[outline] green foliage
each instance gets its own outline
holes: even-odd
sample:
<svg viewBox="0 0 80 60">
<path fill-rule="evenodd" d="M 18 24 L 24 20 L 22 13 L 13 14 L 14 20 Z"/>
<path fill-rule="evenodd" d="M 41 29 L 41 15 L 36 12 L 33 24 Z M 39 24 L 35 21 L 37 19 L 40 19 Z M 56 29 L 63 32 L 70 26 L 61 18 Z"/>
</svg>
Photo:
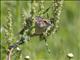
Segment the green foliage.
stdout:
<svg viewBox="0 0 80 60">
<path fill-rule="evenodd" d="M 19 46 L 19 48 L 22 50 L 17 52 L 17 49 L 15 49 L 13 53 L 12 60 L 24 60 L 25 56 L 30 56 L 30 60 L 68 60 L 68 59 L 66 55 L 71 52 L 72 53 L 74 54 L 74 58 L 71 60 L 79 60 L 80 58 L 80 22 L 79 24 L 80 20 L 80 11 L 79 4 L 80 6 L 80 1 L 64 1 L 64 3 L 61 15 L 60 17 L 62 18 L 60 20 L 58 32 L 54 34 L 52 34 L 48 37 L 47 38 L 47 42 L 51 51 L 51 52 L 49 55 L 47 48 L 46 49 L 44 40 L 40 41 L 38 36 L 32 37 L 29 42 L 24 43 L 24 44 Z M 22 29 L 23 29 L 24 24 L 23 24 L 26 18 L 28 18 L 30 16 L 30 12 L 32 8 L 31 5 L 31 1 L 1 1 L 1 33 L 0 31 L 1 35 L 1 60 L 6 60 L 6 56 L 8 47 L 8 43 L 6 42 L 10 42 L 10 44 L 14 44 L 16 41 L 20 39 L 20 36 L 18 34 L 21 30 Z M 53 15 L 52 16 L 53 12 L 52 7 L 53 2 L 51 1 L 43 1 L 45 2 L 40 4 L 42 4 L 46 7 L 42 8 L 40 8 L 39 5 L 40 2 L 37 1 L 38 4 L 35 5 L 36 7 L 33 12 L 34 12 L 35 17 L 36 16 L 43 13 L 45 14 L 40 16 L 44 16 L 42 17 L 47 18 L 47 13 L 49 17 L 48 19 L 50 19 Z M 11 30 L 7 29 L 10 31 L 8 31 L 9 37 L 12 37 L 12 42 L 8 41 L 9 38 L 5 38 L 8 37 L 4 34 L 6 34 L 5 29 L 4 25 L 5 27 L 6 25 L 10 23 L 11 23 Z M 12 16 L 10 17 L 8 15 L 8 8 L 10 9 L 10 13 Z M 11 17 L 12 20 L 9 22 L 7 22 Z M 44 10 L 42 11 L 40 13 L 40 10 Z M 6 18 L 8 17 L 10 18 L 8 19 Z M 9 26 L 10 28 L 10 25 L 8 25 Z M 36 14 L 35 12 L 36 10 Z M 26 16 L 23 16 L 24 15 Z M 34 16 L 33 17 L 34 19 Z"/>
</svg>

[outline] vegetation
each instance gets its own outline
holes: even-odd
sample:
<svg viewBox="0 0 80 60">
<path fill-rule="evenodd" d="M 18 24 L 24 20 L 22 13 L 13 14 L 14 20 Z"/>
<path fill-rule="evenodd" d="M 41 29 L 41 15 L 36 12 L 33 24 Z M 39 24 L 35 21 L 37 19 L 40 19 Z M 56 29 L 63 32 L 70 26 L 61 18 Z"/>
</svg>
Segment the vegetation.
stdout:
<svg viewBox="0 0 80 60">
<path fill-rule="evenodd" d="M 76 60 L 80 60 L 80 31 L 79 33 L 80 29 L 80 11 L 79 4 L 80 6 L 80 1 L 64 1 L 63 4 L 59 5 L 58 4 L 59 8 L 60 9 L 56 9 L 56 6 L 58 5 L 54 4 L 58 1 L 55 2 L 51 1 L 41 1 L 43 2 L 38 1 L 34 2 L 35 1 L 1 1 L 1 32 L 0 30 L 1 36 L 0 34 L 1 38 L 1 44 L 0 42 L 1 50 L 1 60 L 6 60 L 6 57 L 8 53 L 9 48 L 8 50 L 8 48 L 17 42 L 19 42 L 21 37 L 28 35 L 30 36 L 25 38 L 27 40 L 24 40 L 25 43 L 23 44 L 21 40 L 22 45 L 21 43 L 21 45 L 16 45 L 17 47 L 13 50 L 11 58 L 11 60 L 29 60 L 27 59 L 32 60 L 70 60 L 68 59 Z M 31 33 L 32 35 L 35 31 L 35 28 L 33 28 L 32 27 L 36 24 L 34 22 L 36 16 L 39 16 L 45 18 L 43 19 L 51 20 L 54 25 L 51 29 L 46 35 L 45 33 L 41 36 L 44 37 L 47 39 L 46 44 L 43 38 L 43 41 L 42 39 L 40 40 L 39 36 L 35 36 L 31 37 Z M 26 31 L 21 35 L 18 33 L 25 27 L 23 26 L 28 26 L 27 29 L 28 28 L 32 28 L 33 29 L 32 30 L 30 29 L 27 33 Z M 26 24 L 26 19 L 30 17 L 31 15 L 31 19 L 32 25 L 31 25 L 31 23 L 30 23 L 31 26 L 29 26 L 28 25 L 30 24 L 28 24 Z M 27 38 L 30 40 L 28 42 Z M 60 10 L 61 12 L 59 12 Z M 55 14 L 56 12 L 57 14 Z M 55 35 L 54 33 L 55 31 Z M 59 14 L 60 13 L 60 16 Z M 56 29 L 58 30 L 55 30 Z"/>
</svg>

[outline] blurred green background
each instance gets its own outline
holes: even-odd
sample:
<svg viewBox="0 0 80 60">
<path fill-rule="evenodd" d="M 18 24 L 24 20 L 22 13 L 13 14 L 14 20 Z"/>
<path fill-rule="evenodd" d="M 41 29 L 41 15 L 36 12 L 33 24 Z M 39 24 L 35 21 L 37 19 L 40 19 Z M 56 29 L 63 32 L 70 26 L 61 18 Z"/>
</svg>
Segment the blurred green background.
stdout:
<svg viewBox="0 0 80 60">
<path fill-rule="evenodd" d="M 30 55 L 30 60 L 68 60 L 67 56 L 65 56 L 69 53 L 73 53 L 74 54 L 74 58 L 71 60 L 80 60 L 80 1 L 64 1 L 64 2 L 61 15 L 60 18 L 60 20 L 58 32 L 53 35 L 53 34 L 48 37 L 48 41 L 49 47 L 51 51 L 51 54 L 48 54 L 48 52 L 45 46 L 45 42 L 44 41 L 40 41 L 38 37 L 32 37 L 30 41 L 18 47 L 22 50 L 20 55 L 18 52 L 12 57 L 12 60 L 24 60 L 24 57 L 28 55 L 29 57 Z M 1 1 L 1 30 L 2 28 L 1 35 L 1 46 L 4 46 L 2 47 L 1 48 L 1 60 L 6 60 L 6 54 L 7 46 L 8 46 L 5 34 L 3 28 L 2 30 L 3 25 L 6 25 L 7 23 L 7 19 L 8 13 L 7 15 L 8 9 L 9 7 L 11 10 L 12 17 L 13 21 L 12 20 L 13 24 L 13 27 L 12 25 L 13 30 L 13 34 L 15 35 L 21 30 L 23 26 L 23 22 L 24 20 L 22 18 L 21 14 L 23 13 L 22 10 L 23 9 L 25 9 L 26 13 L 27 18 L 28 17 L 31 9 L 31 2 L 29 1 Z M 45 1 L 44 3 L 45 9 L 49 7 L 52 3 L 52 1 Z M 52 10 L 50 10 L 48 11 L 49 15 L 50 17 L 51 15 Z M 13 40 L 12 44 L 18 39 L 14 37 L 14 42 Z M 44 15 L 45 17 L 47 16 L 45 15 Z M 36 9 L 38 9 L 37 7 Z M 18 56 L 20 57 L 17 57 Z"/>
</svg>

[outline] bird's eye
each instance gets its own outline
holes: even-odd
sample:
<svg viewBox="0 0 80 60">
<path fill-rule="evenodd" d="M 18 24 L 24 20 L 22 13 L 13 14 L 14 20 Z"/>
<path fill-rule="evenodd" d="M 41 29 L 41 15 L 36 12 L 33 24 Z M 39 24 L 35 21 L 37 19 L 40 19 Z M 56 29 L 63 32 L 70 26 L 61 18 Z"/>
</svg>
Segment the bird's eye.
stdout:
<svg viewBox="0 0 80 60">
<path fill-rule="evenodd" d="M 47 23 L 47 21 L 44 21 L 44 23 Z"/>
</svg>

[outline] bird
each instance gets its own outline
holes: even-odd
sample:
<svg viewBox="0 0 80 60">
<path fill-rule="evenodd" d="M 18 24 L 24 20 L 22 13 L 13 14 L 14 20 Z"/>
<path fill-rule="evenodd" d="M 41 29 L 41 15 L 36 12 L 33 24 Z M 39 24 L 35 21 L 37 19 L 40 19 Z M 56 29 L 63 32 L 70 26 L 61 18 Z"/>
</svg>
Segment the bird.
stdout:
<svg viewBox="0 0 80 60">
<path fill-rule="evenodd" d="M 52 25 L 50 20 L 48 19 L 46 19 L 40 16 L 36 16 L 34 20 L 35 24 L 35 31 L 33 35 L 40 35 L 44 33 L 42 32 L 45 32 L 48 27 Z M 26 18 L 26 26 L 24 26 L 24 27 L 20 32 L 20 34 L 23 34 L 25 30 L 31 27 L 32 25 L 32 20 L 30 16 L 27 20 Z"/>
<path fill-rule="evenodd" d="M 50 21 L 50 20 L 42 18 L 43 17 L 37 16 L 35 19 L 35 27 L 36 25 L 35 30 L 35 34 L 41 34 L 46 31 L 47 28 L 52 25 Z"/>
</svg>

